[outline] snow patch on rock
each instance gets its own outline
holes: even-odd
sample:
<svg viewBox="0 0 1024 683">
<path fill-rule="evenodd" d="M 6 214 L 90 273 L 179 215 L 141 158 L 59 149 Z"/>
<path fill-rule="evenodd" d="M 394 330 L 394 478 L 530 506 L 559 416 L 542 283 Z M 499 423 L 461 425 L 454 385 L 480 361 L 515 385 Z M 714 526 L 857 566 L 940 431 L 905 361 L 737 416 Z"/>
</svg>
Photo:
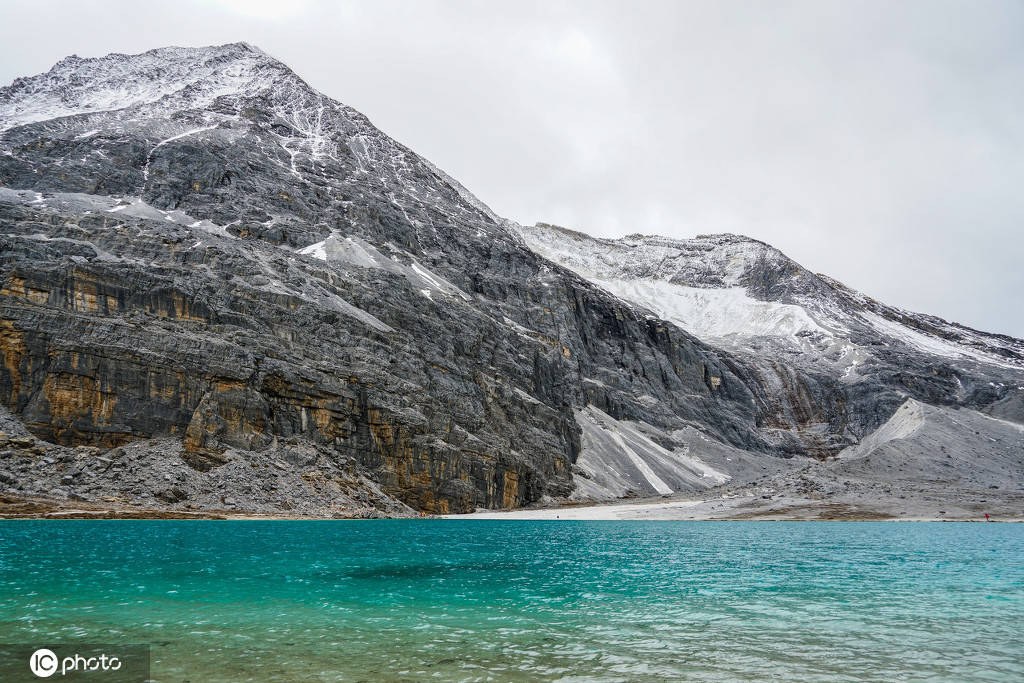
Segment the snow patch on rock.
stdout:
<svg viewBox="0 0 1024 683">
<path fill-rule="evenodd" d="M 651 310 L 662 319 L 675 323 L 698 337 L 710 339 L 739 335 L 793 337 L 800 333 L 817 333 L 830 336 L 829 331 L 817 324 L 803 308 L 795 305 L 759 301 L 749 296 L 743 288 L 710 289 L 682 286 L 660 280 L 607 280 L 594 277 L 592 281 L 625 300 Z"/>
</svg>

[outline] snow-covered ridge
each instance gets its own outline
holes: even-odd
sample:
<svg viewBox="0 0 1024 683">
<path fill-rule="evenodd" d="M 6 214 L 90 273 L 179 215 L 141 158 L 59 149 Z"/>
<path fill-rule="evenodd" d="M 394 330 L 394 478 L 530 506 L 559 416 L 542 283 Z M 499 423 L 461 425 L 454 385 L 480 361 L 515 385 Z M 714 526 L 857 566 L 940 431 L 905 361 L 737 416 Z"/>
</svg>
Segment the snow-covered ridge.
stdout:
<svg viewBox="0 0 1024 683">
<path fill-rule="evenodd" d="M 150 153 L 166 143 L 214 129 L 243 131 L 253 123 L 243 112 L 258 100 L 258 109 L 271 117 L 261 122 L 271 128 L 280 146 L 290 155 L 290 171 L 300 180 L 299 158 L 311 161 L 337 159 L 339 143 L 348 146 L 364 167 L 392 166 L 398 174 L 414 165 L 415 155 L 376 129 L 361 113 L 314 90 L 284 64 L 246 42 L 218 46 L 160 48 L 132 56 L 117 53 L 95 58 L 66 57 L 45 73 L 15 80 L 13 84 L 0 90 L 0 135 L 25 124 L 42 123 L 50 135 L 86 140 L 97 134 L 118 135 L 126 128 L 142 131 L 147 137 L 158 136 Z"/>
<path fill-rule="evenodd" d="M 136 55 L 112 54 L 96 58 L 66 57 L 44 74 L 17 79 L 11 86 L 0 89 L 0 135 L 26 124 L 43 124 L 48 136 L 88 140 L 98 134 L 118 136 L 128 129 L 141 133 L 152 145 L 142 170 L 146 180 L 152 154 L 168 143 L 213 131 L 229 137 L 243 133 L 250 124 L 241 114 L 245 103 L 262 97 L 280 146 L 289 154 L 291 171 L 299 178 L 296 160 L 300 154 L 314 160 L 337 155 L 337 144 L 331 136 L 340 127 L 373 129 L 361 114 L 317 93 L 285 65 L 245 42 L 200 48 L 164 47 Z"/>
<path fill-rule="evenodd" d="M 711 343 L 761 349 L 760 339 L 794 350 L 811 352 L 841 366 L 843 379 L 848 379 L 866 354 L 886 346 L 949 359 L 971 361 L 1018 369 L 1024 366 L 1024 341 L 975 331 L 938 318 L 885 306 L 825 276 L 813 274 L 768 244 L 738 235 L 703 235 L 684 240 L 634 234 L 620 239 L 602 239 L 544 223 L 517 228 L 529 247 L 539 254 L 575 272 L 626 301 L 631 302 Z"/>
<path fill-rule="evenodd" d="M 821 325 L 802 307 L 787 303 L 759 300 L 750 295 L 745 286 L 753 269 L 758 266 L 786 270 L 789 266 L 786 257 L 770 246 L 752 239 L 734 235 L 701 236 L 687 241 L 651 236 L 632 235 L 618 240 L 600 239 L 545 224 L 532 227 L 520 227 L 520 233 L 534 251 L 574 271 L 623 299 L 644 307 L 663 319 L 673 322 L 702 339 L 720 339 L 733 336 L 766 336 L 792 338 L 806 334 L 829 336 L 832 332 Z"/>
</svg>

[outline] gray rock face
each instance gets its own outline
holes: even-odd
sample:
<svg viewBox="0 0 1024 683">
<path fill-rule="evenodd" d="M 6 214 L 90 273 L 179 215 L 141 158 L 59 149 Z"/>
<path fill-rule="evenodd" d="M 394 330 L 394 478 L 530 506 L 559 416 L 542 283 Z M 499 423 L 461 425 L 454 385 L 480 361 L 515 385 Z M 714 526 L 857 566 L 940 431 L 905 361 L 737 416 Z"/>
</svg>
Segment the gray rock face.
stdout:
<svg viewBox="0 0 1024 683">
<path fill-rule="evenodd" d="M 768 337 L 762 355 L 743 345 L 708 344 L 684 330 L 668 314 L 658 317 L 528 248 L 528 230 L 499 217 L 431 163 L 387 137 L 357 112 L 315 91 L 282 64 L 244 43 L 204 49 L 165 48 L 140 55 L 64 60 L 46 74 L 17 80 L 0 95 L 0 399 L 35 436 L 65 446 L 123 447 L 156 437 L 181 444 L 172 454 L 189 469 L 191 499 L 207 477 L 222 483 L 242 452 L 301 471 L 319 466 L 278 456 L 289 439 L 332 466 L 415 509 L 439 513 L 516 506 L 570 494 L 582 436 L 578 413 L 589 405 L 612 420 L 636 421 L 664 431 L 689 430 L 714 443 L 760 456 L 833 455 L 887 421 L 908 393 L 925 402 L 979 406 L 1015 420 L 1023 406 L 1004 380 L 1020 371 L 973 361 L 970 371 L 927 354 L 878 346 L 856 367 L 857 382 L 837 371 L 840 346 L 812 362 Z M 750 296 L 795 307 L 807 288 L 853 302 L 855 295 L 790 263 L 762 259 L 742 274 Z M 707 285 L 732 282 L 728 264 L 711 261 L 685 277 Z M 828 333 L 809 328 L 796 335 L 801 344 L 822 345 Z M 1020 341 L 1002 339 L 1007 363 L 1020 358 Z M 233 497 L 268 509 L 274 498 Z M 862 331 L 850 331 L 852 344 L 872 346 Z M 943 334 L 966 334 L 963 328 L 942 327 Z"/>
</svg>

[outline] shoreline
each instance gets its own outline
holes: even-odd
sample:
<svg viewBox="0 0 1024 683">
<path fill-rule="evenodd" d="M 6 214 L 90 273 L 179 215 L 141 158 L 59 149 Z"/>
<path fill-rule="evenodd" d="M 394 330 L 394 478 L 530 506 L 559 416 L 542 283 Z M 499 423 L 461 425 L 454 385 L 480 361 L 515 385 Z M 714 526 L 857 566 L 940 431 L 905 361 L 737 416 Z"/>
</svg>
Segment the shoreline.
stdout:
<svg viewBox="0 0 1024 683">
<path fill-rule="evenodd" d="M 178 510 L 106 506 L 79 502 L 31 498 L 0 501 L 0 520 L 85 520 L 108 519 L 134 520 L 287 521 L 344 521 L 374 519 L 414 519 L 540 521 L 810 521 L 1002 522 L 1024 522 L 1024 512 L 992 515 L 987 521 L 982 514 L 926 515 L 919 511 L 886 509 L 835 500 L 788 499 L 763 501 L 740 496 L 731 498 L 693 499 L 662 498 L 638 500 L 634 502 L 610 501 L 601 503 L 565 504 L 549 507 L 506 510 L 486 510 L 457 514 L 423 514 L 401 517 L 385 515 L 375 510 L 349 515 L 300 515 L 231 510 Z"/>
<path fill-rule="evenodd" d="M 987 521 L 983 514 L 930 515 L 893 510 L 887 511 L 838 501 L 818 500 L 791 500 L 775 501 L 778 505 L 751 506 L 750 499 L 739 498 L 693 500 L 665 499 L 631 503 L 614 502 L 511 510 L 479 510 L 473 513 L 440 515 L 445 519 L 607 521 L 787 521 L 801 522 L 818 521 L 845 521 L 858 522 L 875 521 L 898 522 L 1024 522 L 1024 512 L 1007 515 L 991 515 Z"/>
</svg>

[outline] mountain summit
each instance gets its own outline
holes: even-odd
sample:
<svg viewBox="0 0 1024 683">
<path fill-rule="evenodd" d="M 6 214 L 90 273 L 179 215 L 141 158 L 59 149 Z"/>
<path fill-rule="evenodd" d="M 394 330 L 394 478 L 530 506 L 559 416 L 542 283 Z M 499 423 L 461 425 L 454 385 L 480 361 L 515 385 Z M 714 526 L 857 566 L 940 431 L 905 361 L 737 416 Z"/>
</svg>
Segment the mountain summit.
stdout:
<svg viewBox="0 0 1024 683">
<path fill-rule="evenodd" d="M 63 59 L 46 74 L 20 79 L 0 91 L 0 394 L 8 414 L 0 415 L 11 466 L 0 485 L 18 499 L 100 506 L 110 501 L 136 509 L 273 512 L 328 516 L 459 512 L 551 502 L 709 491 L 755 492 L 778 485 L 855 507 L 899 498 L 892 481 L 960 487 L 965 501 L 990 484 L 1017 490 L 1024 471 L 1024 343 L 884 306 L 802 268 L 768 245 L 733 235 L 682 241 L 653 237 L 599 240 L 548 225 L 528 228 L 497 216 L 444 172 L 376 129 L 362 114 L 312 89 L 284 65 L 247 43 L 207 48 L 164 48 L 137 55 Z M 933 461 L 932 443 L 956 450 L 957 462 Z M 1012 506 L 1018 493 L 994 493 Z"/>
<path fill-rule="evenodd" d="M 266 95 L 281 87 L 292 94 L 300 90 L 316 95 L 285 66 L 245 42 L 211 48 L 161 48 L 139 55 L 112 54 L 96 59 L 83 59 L 73 55 L 62 60 L 46 73 L 16 80 L 3 94 L 4 128 L 83 114 L 127 110 L 160 102 L 168 113 L 183 109 L 199 109 L 209 107 L 219 96 Z M 152 108 L 146 114 L 156 113 Z"/>
</svg>

